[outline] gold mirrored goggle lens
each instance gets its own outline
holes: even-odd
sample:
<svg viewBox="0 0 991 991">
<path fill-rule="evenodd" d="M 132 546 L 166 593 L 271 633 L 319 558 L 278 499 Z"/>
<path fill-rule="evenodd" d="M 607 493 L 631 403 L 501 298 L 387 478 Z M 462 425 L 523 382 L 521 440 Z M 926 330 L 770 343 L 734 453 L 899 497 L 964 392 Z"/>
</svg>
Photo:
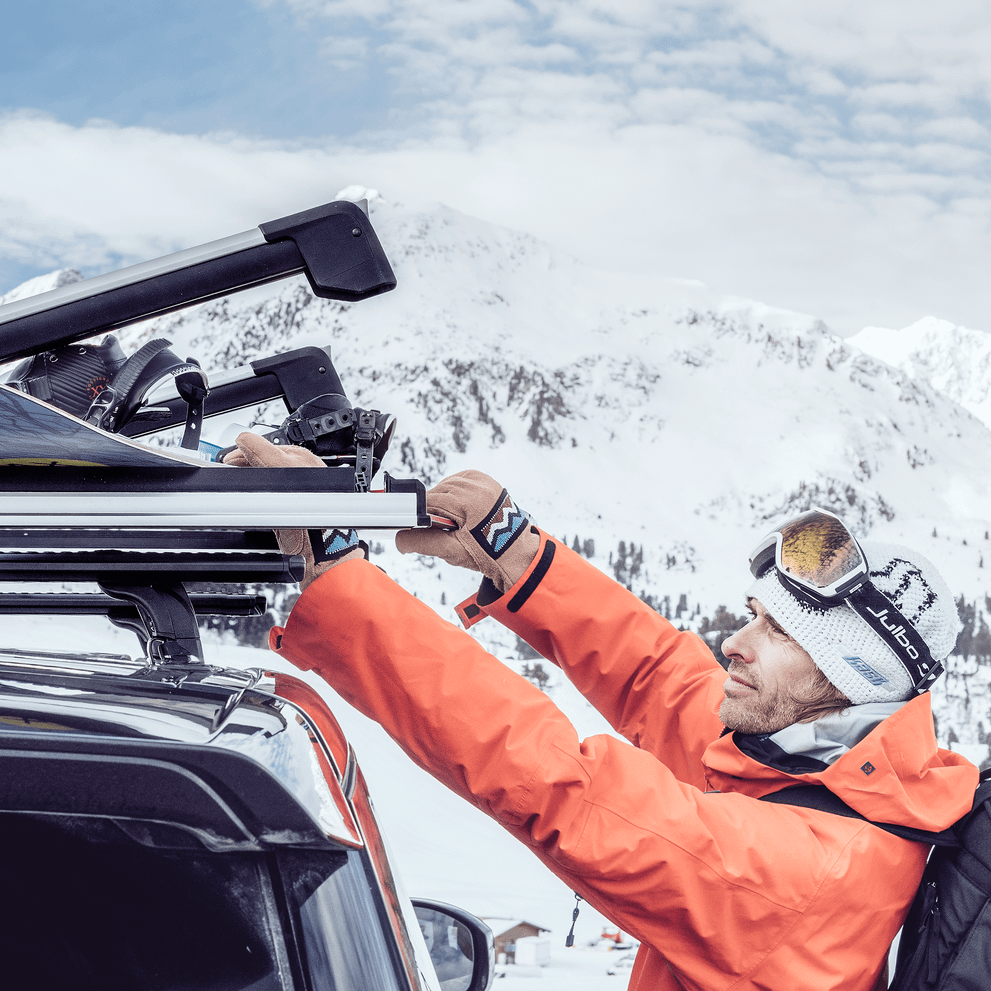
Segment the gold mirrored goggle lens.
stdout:
<svg viewBox="0 0 991 991">
<path fill-rule="evenodd" d="M 863 558 L 856 544 L 842 523 L 831 517 L 812 511 L 786 524 L 779 531 L 782 537 L 779 566 L 788 574 L 817 588 L 827 588 L 853 572 L 863 564 Z"/>
</svg>

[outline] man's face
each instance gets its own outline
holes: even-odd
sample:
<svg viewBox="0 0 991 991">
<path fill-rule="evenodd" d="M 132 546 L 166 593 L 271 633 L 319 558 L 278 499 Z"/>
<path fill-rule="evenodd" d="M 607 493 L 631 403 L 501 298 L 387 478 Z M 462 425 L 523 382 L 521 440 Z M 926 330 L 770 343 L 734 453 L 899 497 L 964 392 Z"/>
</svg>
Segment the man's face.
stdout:
<svg viewBox="0 0 991 991">
<path fill-rule="evenodd" d="M 730 662 L 724 687 L 725 697 L 719 708 L 720 719 L 728 728 L 746 733 L 775 732 L 800 720 L 808 708 L 809 701 L 821 691 L 822 676 L 809 654 L 782 629 L 757 599 L 751 598 L 747 603 L 753 615 L 749 623 L 726 640 L 722 646 L 723 653 Z"/>
</svg>

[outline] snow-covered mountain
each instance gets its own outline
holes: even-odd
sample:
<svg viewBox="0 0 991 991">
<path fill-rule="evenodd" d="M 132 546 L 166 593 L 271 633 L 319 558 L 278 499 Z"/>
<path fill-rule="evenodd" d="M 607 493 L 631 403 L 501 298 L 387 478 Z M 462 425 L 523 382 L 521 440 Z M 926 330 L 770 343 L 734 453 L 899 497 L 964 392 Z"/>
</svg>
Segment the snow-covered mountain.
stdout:
<svg viewBox="0 0 991 991">
<path fill-rule="evenodd" d="M 848 339 L 849 343 L 905 372 L 914 379 L 926 383 L 966 408 L 987 425 L 991 427 L 991 335 L 982 331 L 971 330 L 930 316 L 900 330 L 869 326 Z"/>
<path fill-rule="evenodd" d="M 0 294 L 0 305 L 13 302 L 22 299 L 57 289 L 83 280 L 83 275 L 76 269 L 62 269 L 35 277 L 21 284 L 4 294 Z"/>
<path fill-rule="evenodd" d="M 991 524 L 991 432 L 934 387 L 843 342 L 810 317 L 723 295 L 695 283 L 595 271 L 528 235 L 496 227 L 441 206 L 428 213 L 415 213 L 374 198 L 372 219 L 397 273 L 397 291 L 359 304 L 316 300 L 302 281 L 276 284 L 157 320 L 124 334 L 129 347 L 152 335 L 164 335 L 211 368 L 227 368 L 269 353 L 307 344 L 329 345 L 352 402 L 397 413 L 400 427 L 387 468 L 433 481 L 463 467 L 477 467 L 499 477 L 544 527 L 561 536 L 594 541 L 597 562 L 616 561 L 620 540 L 642 549 L 643 562 L 629 584 L 660 596 L 683 593 L 705 609 L 737 604 L 747 577 L 745 554 L 771 521 L 815 502 L 843 513 L 864 533 L 912 542 L 936 559 L 956 589 L 976 595 L 985 532 Z"/>
<path fill-rule="evenodd" d="M 748 580 L 746 553 L 774 520 L 816 504 L 841 512 L 864 535 L 907 543 L 933 558 L 955 591 L 983 607 L 991 558 L 991 431 L 944 388 L 943 379 L 887 363 L 834 336 L 816 319 L 712 291 L 700 283 L 596 271 L 526 234 L 497 227 L 445 207 L 415 213 L 372 194 L 372 220 L 397 273 L 398 290 L 356 305 L 315 299 L 301 279 L 278 283 L 135 326 L 121 335 L 128 350 L 153 335 L 170 337 L 179 353 L 196 355 L 207 369 L 229 368 L 268 354 L 308 344 L 328 345 L 353 403 L 396 413 L 400 426 L 385 468 L 431 482 L 466 466 L 483 469 L 502 481 L 544 528 L 565 539 L 670 616 L 695 628 L 722 605 L 739 614 Z M 453 621 L 452 605 L 473 588 L 472 576 L 399 555 L 381 538 L 379 562 Z M 504 632 L 481 623 L 477 635 L 503 654 L 517 652 Z M 285 410 L 261 411 L 261 422 L 279 422 Z"/>
</svg>

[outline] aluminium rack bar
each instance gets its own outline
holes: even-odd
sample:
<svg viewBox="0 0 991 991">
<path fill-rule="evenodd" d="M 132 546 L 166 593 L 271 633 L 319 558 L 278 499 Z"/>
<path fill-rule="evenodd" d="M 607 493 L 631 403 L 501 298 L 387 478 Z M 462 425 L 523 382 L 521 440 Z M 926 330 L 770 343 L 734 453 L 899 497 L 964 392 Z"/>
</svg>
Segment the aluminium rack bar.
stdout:
<svg viewBox="0 0 991 991">
<path fill-rule="evenodd" d="M 303 272 L 316 296 L 354 302 L 395 288 L 396 278 L 365 211 L 357 203 L 338 201 L 263 224 L 254 229 L 167 256 L 0 306 L 0 363 L 62 346 L 151 317 Z"/>
<path fill-rule="evenodd" d="M 103 528 L 107 529 L 214 528 L 233 530 L 270 530 L 274 528 L 331 529 L 395 529 L 431 526 L 425 507 L 425 491 L 422 481 L 394 479 L 384 472 L 384 491 L 354 493 L 354 470 L 317 468 L 226 470 L 214 468 L 151 469 L 6 466 L 0 474 L 0 528 Z"/>
</svg>

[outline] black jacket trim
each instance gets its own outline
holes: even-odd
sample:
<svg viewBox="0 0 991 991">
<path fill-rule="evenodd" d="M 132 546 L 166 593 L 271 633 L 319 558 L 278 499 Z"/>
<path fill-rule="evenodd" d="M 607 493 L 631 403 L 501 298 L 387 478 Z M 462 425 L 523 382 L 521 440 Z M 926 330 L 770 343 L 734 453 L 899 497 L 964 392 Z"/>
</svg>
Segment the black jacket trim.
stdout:
<svg viewBox="0 0 991 991">
<path fill-rule="evenodd" d="M 771 740 L 768 734 L 747 734 L 736 731 L 733 735 L 734 743 L 744 754 L 765 765 L 790 774 L 815 773 L 825 771 L 830 764 L 804 754 L 791 754 L 781 748 Z"/>
<path fill-rule="evenodd" d="M 555 545 L 553 541 L 547 540 L 542 554 L 538 563 L 527 579 L 511 599 L 507 606 L 509 612 L 515 613 L 522 607 L 535 590 L 547 572 L 553 559 L 555 551 Z"/>
<path fill-rule="evenodd" d="M 503 594 L 489 577 L 484 577 L 481 582 L 480 586 L 476 595 L 475 600 L 479 606 L 486 607 L 498 600 Z"/>
</svg>

